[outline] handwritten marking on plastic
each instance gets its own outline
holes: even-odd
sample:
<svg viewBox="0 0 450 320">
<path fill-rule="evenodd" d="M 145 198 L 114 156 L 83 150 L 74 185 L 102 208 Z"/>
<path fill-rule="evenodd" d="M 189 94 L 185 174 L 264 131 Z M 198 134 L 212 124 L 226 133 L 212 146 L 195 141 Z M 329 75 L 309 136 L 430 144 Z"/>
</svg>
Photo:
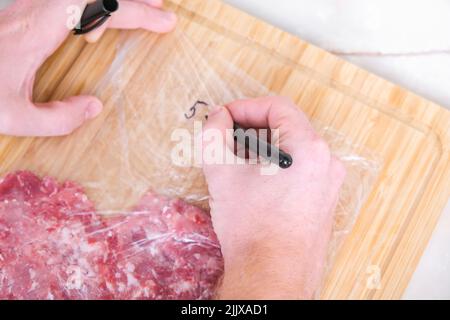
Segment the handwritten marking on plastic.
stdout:
<svg viewBox="0 0 450 320">
<path fill-rule="evenodd" d="M 187 119 L 191 119 L 195 117 L 197 110 L 198 106 L 209 106 L 208 103 L 207 103 L 203 101 L 199 100 L 189 109 L 190 113 L 185 113 L 185 118 Z"/>
</svg>

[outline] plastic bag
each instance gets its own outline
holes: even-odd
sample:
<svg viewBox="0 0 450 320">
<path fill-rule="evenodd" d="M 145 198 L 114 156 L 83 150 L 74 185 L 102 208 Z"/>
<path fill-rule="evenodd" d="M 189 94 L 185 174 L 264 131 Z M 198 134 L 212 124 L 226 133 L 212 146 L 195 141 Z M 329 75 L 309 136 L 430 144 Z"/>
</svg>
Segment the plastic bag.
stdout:
<svg viewBox="0 0 450 320">
<path fill-rule="evenodd" d="M 215 235 L 208 215 L 205 211 L 179 200 L 174 200 L 151 193 L 146 193 L 132 211 L 107 217 L 96 212 L 94 203 L 90 201 L 80 186 L 71 182 L 60 184 L 52 178 L 40 178 L 29 172 L 19 172 L 6 176 L 0 183 L 0 299 L 207 299 L 213 297 L 215 287 L 223 272 L 223 262 L 218 241 Z"/>
<path fill-rule="evenodd" d="M 269 90 L 227 61 L 206 50 L 199 51 L 187 35 L 176 33 L 159 38 L 144 32 L 125 33 L 118 46 L 115 60 L 94 92 L 106 105 L 101 117 L 69 139 L 77 139 L 77 149 L 66 151 L 67 160 L 62 178 L 77 182 L 61 184 L 50 178 L 41 179 L 25 171 L 8 177 L 0 185 L 0 296 L 4 298 L 141 299 L 211 298 L 224 268 L 220 248 L 208 215 L 208 192 L 200 166 L 178 166 L 172 162 L 173 143 L 172 128 L 183 128 L 195 136 L 194 120 L 202 120 L 209 110 L 207 106 L 191 109 L 198 100 L 210 105 L 221 104 L 241 98 L 270 95 Z M 347 140 L 334 129 L 317 125 L 319 131 L 330 144 L 334 153 L 346 164 L 348 174 L 338 205 L 334 234 L 330 254 L 331 261 L 344 235 L 349 232 L 377 174 L 379 161 Z M 42 160 L 40 174 L 52 174 L 47 163 Z M 19 248 L 13 249 L 13 243 L 20 243 Z"/>
</svg>

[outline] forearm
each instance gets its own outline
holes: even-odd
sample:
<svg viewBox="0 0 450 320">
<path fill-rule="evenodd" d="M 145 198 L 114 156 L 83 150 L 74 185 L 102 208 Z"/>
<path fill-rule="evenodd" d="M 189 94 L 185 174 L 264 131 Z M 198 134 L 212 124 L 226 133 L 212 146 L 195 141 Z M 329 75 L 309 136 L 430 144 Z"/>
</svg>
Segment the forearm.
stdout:
<svg viewBox="0 0 450 320">
<path fill-rule="evenodd" d="M 312 299 L 320 283 L 324 265 L 324 252 L 313 252 L 301 244 L 289 243 L 282 241 L 275 241 L 269 241 L 248 242 L 245 246 L 241 246 L 233 255 L 225 254 L 225 275 L 218 293 L 220 299 Z"/>
</svg>

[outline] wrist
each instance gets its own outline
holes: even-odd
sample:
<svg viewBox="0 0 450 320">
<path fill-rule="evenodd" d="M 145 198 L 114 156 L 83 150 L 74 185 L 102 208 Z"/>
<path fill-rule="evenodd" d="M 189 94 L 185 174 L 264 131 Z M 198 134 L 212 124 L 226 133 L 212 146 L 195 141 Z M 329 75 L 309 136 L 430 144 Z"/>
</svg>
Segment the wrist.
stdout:
<svg viewBox="0 0 450 320">
<path fill-rule="evenodd" d="M 298 228 L 281 228 L 278 222 L 279 229 L 274 230 L 273 225 L 269 227 L 253 226 L 252 232 L 246 232 L 242 230 L 248 230 L 241 225 L 241 228 L 227 229 L 234 231 L 220 237 L 225 264 L 225 273 L 219 297 L 223 299 L 309 299 L 313 298 L 320 283 L 325 266 L 327 251 L 327 237 L 307 238 L 302 236 L 305 232 L 298 232 Z M 324 229 L 322 235 L 328 232 Z"/>
<path fill-rule="evenodd" d="M 294 247 L 279 246 L 272 243 L 267 243 L 261 246 L 261 241 L 250 243 L 243 245 L 231 255 L 224 256 L 225 264 L 225 273 L 219 295 L 220 299 L 309 299 L 313 298 L 317 276 L 313 274 L 317 270 L 310 270 L 310 263 L 305 263 L 305 258 L 308 259 L 308 255 L 301 244 Z"/>
</svg>

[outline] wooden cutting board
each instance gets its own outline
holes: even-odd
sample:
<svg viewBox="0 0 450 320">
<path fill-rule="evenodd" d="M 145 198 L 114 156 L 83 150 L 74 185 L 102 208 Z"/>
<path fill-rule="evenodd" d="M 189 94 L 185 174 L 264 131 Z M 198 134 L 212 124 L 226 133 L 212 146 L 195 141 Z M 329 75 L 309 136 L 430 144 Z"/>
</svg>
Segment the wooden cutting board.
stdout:
<svg viewBox="0 0 450 320">
<path fill-rule="evenodd" d="M 237 67 L 274 92 L 291 97 L 311 118 L 332 126 L 345 134 L 352 140 L 377 154 L 383 161 L 382 169 L 373 191 L 364 206 L 352 232 L 347 238 L 327 279 L 322 298 L 380 299 L 401 298 L 424 250 L 450 194 L 450 112 L 395 85 L 373 75 L 295 37 L 215 0 L 172 0 L 167 5 L 180 15 L 179 30 L 186 34 L 200 47 L 206 47 L 221 57 L 232 61 Z M 98 45 L 86 45 L 82 39 L 71 37 L 41 69 L 35 91 L 36 100 L 56 99 L 75 94 L 92 92 L 97 79 L 105 72 L 114 57 L 113 43 L 120 33 L 110 30 Z M 63 153 L 74 146 L 69 138 L 40 139 L 0 137 L 0 176 L 11 170 L 20 169 L 22 163 L 27 163 L 27 168 L 33 167 L 40 147 L 44 145 L 54 151 L 43 162 L 51 161 L 62 172 L 69 159 Z M 82 128 L 77 134 L 84 135 Z"/>
</svg>

